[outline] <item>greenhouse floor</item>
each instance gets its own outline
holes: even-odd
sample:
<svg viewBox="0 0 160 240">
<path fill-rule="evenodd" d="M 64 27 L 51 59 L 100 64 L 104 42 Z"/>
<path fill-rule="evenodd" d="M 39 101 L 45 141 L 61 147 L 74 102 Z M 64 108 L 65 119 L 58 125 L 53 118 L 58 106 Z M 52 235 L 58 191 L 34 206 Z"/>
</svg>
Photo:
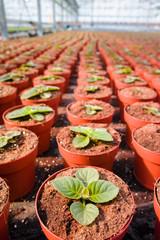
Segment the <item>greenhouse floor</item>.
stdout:
<svg viewBox="0 0 160 240">
<path fill-rule="evenodd" d="M 42 182 L 52 174 L 60 169 L 64 168 L 64 162 L 59 153 L 55 137 L 58 131 L 63 127 L 70 124 L 67 119 L 65 108 L 70 102 L 74 101 L 73 91 L 76 86 L 76 79 L 77 75 L 75 73 L 70 82 L 68 93 L 64 94 L 63 97 L 62 103 L 59 108 L 59 112 L 58 120 L 56 124 L 52 129 L 51 134 L 51 145 L 50 150 L 45 153 L 41 156 L 37 157 L 36 164 L 36 181 L 33 189 L 28 195 L 21 199 L 15 202 L 12 202 L 10 205 L 9 228 L 11 240 L 45 240 L 46 238 L 43 233 L 39 224 L 35 211 L 34 202 L 36 194 Z M 113 172 L 125 181 L 129 186 L 134 196 L 136 206 L 136 210 L 135 215 L 130 225 L 127 233 L 124 240 L 153 240 L 155 215 L 153 207 L 153 192 L 141 186 L 136 180 L 133 174 L 133 166 L 134 152 L 126 145 L 125 140 L 125 131 L 126 125 L 120 120 L 119 113 L 119 108 L 117 104 L 116 96 L 113 95 L 110 102 L 115 108 L 115 112 L 111 126 L 113 127 L 121 134 L 122 140 L 119 151 L 116 157 L 114 164 Z"/>
</svg>

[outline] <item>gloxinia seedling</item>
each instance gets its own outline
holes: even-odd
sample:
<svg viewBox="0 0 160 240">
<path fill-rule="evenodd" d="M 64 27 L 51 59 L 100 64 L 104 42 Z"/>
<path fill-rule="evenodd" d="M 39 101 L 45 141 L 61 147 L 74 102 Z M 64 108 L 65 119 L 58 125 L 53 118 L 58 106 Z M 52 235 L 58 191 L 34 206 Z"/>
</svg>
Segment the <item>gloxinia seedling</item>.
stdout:
<svg viewBox="0 0 160 240">
<path fill-rule="evenodd" d="M 27 120 L 32 119 L 36 120 L 37 121 L 43 121 L 44 119 L 44 115 L 48 113 L 53 112 L 53 109 L 49 107 L 43 106 L 26 106 L 24 107 L 23 107 L 19 109 L 17 109 L 9 113 L 5 116 L 8 119 L 13 120 L 17 120 L 22 121 L 27 118 Z"/>
<path fill-rule="evenodd" d="M 132 73 L 132 72 L 131 68 L 124 68 L 115 72 L 118 74 L 127 74 Z"/>
<path fill-rule="evenodd" d="M 42 85 L 43 84 L 36 86 L 33 88 L 29 89 L 29 90 L 24 92 L 21 96 L 21 99 L 33 99 L 35 97 L 39 97 L 43 99 L 46 99 L 51 98 L 53 90 L 54 91 L 59 91 L 59 87 L 54 86 L 50 86 Z"/>
<path fill-rule="evenodd" d="M 54 67 L 54 69 L 53 67 L 51 71 L 54 72 L 64 72 L 64 69 L 63 69 L 59 67 Z"/>
<path fill-rule="evenodd" d="M 99 87 L 95 85 L 93 85 L 85 87 L 84 91 L 85 90 L 87 92 L 91 93 L 95 93 L 99 88 Z"/>
<path fill-rule="evenodd" d="M 89 167 L 87 168 L 82 168 L 78 170 L 77 170 L 75 174 L 76 178 L 70 177 L 62 177 L 52 180 L 52 183 L 55 189 L 59 192 L 64 196 L 71 199 L 77 199 L 75 200 L 81 199 L 81 201 L 77 201 L 71 204 L 70 206 L 70 210 L 73 217 L 76 221 L 83 225 L 88 225 L 92 223 L 96 218 L 99 214 L 99 210 L 97 206 L 92 203 L 104 203 L 108 202 L 112 200 L 117 196 L 119 192 L 119 188 L 112 183 L 108 181 L 99 179 L 99 173 L 96 169 Z M 89 203 L 85 204 L 87 200 Z"/>
<path fill-rule="evenodd" d="M 137 81 L 141 81 L 142 80 L 138 77 L 128 76 L 124 79 L 124 82 L 129 84 L 134 83 Z"/>
<path fill-rule="evenodd" d="M 143 109 L 147 110 L 153 115 L 160 117 L 160 110 L 159 112 L 158 108 L 151 107 L 143 106 Z"/>
<path fill-rule="evenodd" d="M 72 126 L 71 125 L 70 130 L 76 133 L 78 133 L 75 138 L 74 138 L 72 142 L 73 146 L 73 147 L 78 148 L 83 148 L 89 145 L 90 141 L 97 142 L 99 139 L 99 141 L 112 142 L 113 140 L 113 138 L 109 132 L 104 128 L 95 128 L 80 126 Z"/>
<path fill-rule="evenodd" d="M 99 81 L 103 81 L 104 79 L 104 78 L 100 76 L 92 75 L 89 79 L 88 77 L 88 82 L 91 83 L 93 83 Z"/>
<path fill-rule="evenodd" d="M 9 131 L 7 132 L 3 135 L 0 137 L 0 148 L 2 148 L 9 144 L 9 143 L 13 143 L 15 138 L 21 135 L 21 132 L 19 131 Z"/>
<path fill-rule="evenodd" d="M 48 75 L 50 76 L 45 76 L 40 78 L 40 80 L 53 80 L 60 79 L 60 77 L 55 75 Z"/>
<path fill-rule="evenodd" d="M 98 73 L 99 71 L 94 69 L 91 69 L 87 70 L 87 73 Z"/>
<path fill-rule="evenodd" d="M 101 107 L 87 104 L 85 105 L 86 109 L 86 112 L 85 110 L 86 114 L 90 115 L 94 115 L 98 112 L 96 111 L 100 111 L 103 109 Z"/>
<path fill-rule="evenodd" d="M 22 80 L 22 78 L 26 77 L 23 75 L 19 75 L 15 73 L 8 73 L 6 74 L 5 74 L 1 76 L 0 77 L 0 82 L 1 82 L 16 81 L 17 81 L 17 82 Z"/>
<path fill-rule="evenodd" d="M 32 62 L 26 62 L 28 63 L 22 65 L 25 67 L 28 67 L 35 68 L 36 66 L 37 65 Z"/>
</svg>

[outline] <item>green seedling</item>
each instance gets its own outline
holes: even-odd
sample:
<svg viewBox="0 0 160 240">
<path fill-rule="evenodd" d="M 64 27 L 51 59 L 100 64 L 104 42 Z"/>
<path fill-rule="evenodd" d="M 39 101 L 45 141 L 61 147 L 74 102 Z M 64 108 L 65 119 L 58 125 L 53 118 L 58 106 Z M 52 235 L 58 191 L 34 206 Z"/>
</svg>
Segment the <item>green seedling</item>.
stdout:
<svg viewBox="0 0 160 240">
<path fill-rule="evenodd" d="M 64 72 L 64 69 L 63 69 L 59 67 L 54 67 L 52 70 L 52 72 Z"/>
<path fill-rule="evenodd" d="M 139 88 L 135 88 L 132 90 L 136 93 L 142 93 L 143 95 L 143 91 Z"/>
<path fill-rule="evenodd" d="M 26 67 L 20 67 L 15 70 L 27 72 L 30 71 L 30 68 Z"/>
<path fill-rule="evenodd" d="M 20 136 L 21 134 L 21 132 L 19 131 L 9 131 L 7 132 L 3 135 L 0 137 L 0 148 L 2 148 L 9 144 L 9 143 L 13 143 L 16 137 Z"/>
<path fill-rule="evenodd" d="M 115 72 L 118 74 L 127 74 L 132 73 L 132 72 L 131 68 L 124 68 Z"/>
<path fill-rule="evenodd" d="M 103 81 L 104 79 L 104 78 L 100 76 L 92 75 L 89 79 L 88 77 L 88 82 L 91 83 L 93 83 L 99 81 Z"/>
<path fill-rule="evenodd" d="M 53 109 L 49 107 L 43 106 L 26 106 L 24 107 L 23 107 L 19 109 L 17 109 L 9 113 L 5 116 L 8 119 L 13 120 L 17 120 L 22 121 L 27 118 L 27 120 L 29 119 L 33 119 L 37 121 L 43 121 L 44 119 L 44 115 L 48 113 L 53 112 Z"/>
<path fill-rule="evenodd" d="M 90 85 L 92 86 L 87 86 L 85 89 L 85 91 L 91 93 L 95 93 L 99 88 L 99 87 L 95 85 Z"/>
<path fill-rule="evenodd" d="M 113 140 L 113 138 L 108 131 L 104 128 L 96 128 L 86 127 L 80 126 L 82 127 L 76 126 L 72 126 L 71 125 L 70 130 L 76 133 L 76 137 L 73 139 L 72 143 L 73 147 L 78 148 L 83 148 L 89 145 L 90 141 L 96 142 L 99 141 L 112 142 Z"/>
<path fill-rule="evenodd" d="M 36 66 L 37 65 L 32 62 L 26 62 L 28 63 L 22 65 L 25 67 L 30 67 L 35 68 Z"/>
<path fill-rule="evenodd" d="M 151 107 L 143 106 L 143 110 L 144 109 L 148 111 L 153 115 L 160 117 L 160 110 L 159 112 L 158 108 Z"/>
<path fill-rule="evenodd" d="M 99 208 L 94 204 L 99 203 L 105 203 L 111 201 L 116 198 L 119 192 L 119 188 L 112 183 L 108 181 L 99 179 L 99 172 L 93 168 L 89 167 L 87 168 L 83 168 L 76 171 L 75 176 L 77 178 L 69 177 L 60 177 L 52 180 L 53 187 L 64 196 L 71 199 L 81 200 L 74 202 L 70 205 L 70 210 L 73 217 L 77 222 L 83 225 L 89 225 L 96 219 L 99 214 Z M 86 205 L 86 201 L 89 202 Z"/>
<path fill-rule="evenodd" d="M 138 77 L 128 76 L 124 79 L 124 82 L 129 84 L 134 83 L 137 81 L 141 81 L 142 80 Z"/>
<path fill-rule="evenodd" d="M 94 69 L 91 69 L 87 70 L 87 73 L 98 73 L 99 71 Z"/>
<path fill-rule="evenodd" d="M 1 82 L 16 81 L 17 81 L 17 82 L 22 80 L 22 78 L 26 77 L 24 75 L 20 75 L 13 73 L 8 73 L 6 74 L 5 74 L 1 76 L 0 77 L 0 82 Z"/>
<path fill-rule="evenodd" d="M 58 76 L 52 75 L 48 75 L 50 76 L 45 76 L 40 78 L 40 80 L 53 80 L 60 79 L 60 77 Z"/>
<path fill-rule="evenodd" d="M 96 111 L 100 111 L 103 109 L 101 107 L 87 104 L 85 105 L 86 109 L 86 112 L 85 110 L 86 114 L 90 115 L 94 115 L 98 112 Z"/>
<path fill-rule="evenodd" d="M 158 69 L 152 72 L 152 73 L 156 75 L 160 75 L 160 69 Z"/>
<path fill-rule="evenodd" d="M 54 91 L 59 91 L 60 88 L 55 86 L 50 86 L 42 85 L 43 84 L 36 86 L 33 88 L 29 89 L 29 90 L 24 92 L 21 96 L 21 99 L 32 99 L 36 97 L 38 97 L 42 99 L 47 99 L 51 98 L 53 90 Z"/>
</svg>

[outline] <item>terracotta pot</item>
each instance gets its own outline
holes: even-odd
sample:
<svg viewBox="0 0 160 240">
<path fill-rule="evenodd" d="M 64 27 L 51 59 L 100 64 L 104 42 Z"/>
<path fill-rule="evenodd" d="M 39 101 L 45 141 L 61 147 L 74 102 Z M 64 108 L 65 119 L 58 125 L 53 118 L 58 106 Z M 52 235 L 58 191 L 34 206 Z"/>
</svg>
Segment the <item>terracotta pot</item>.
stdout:
<svg viewBox="0 0 160 240">
<path fill-rule="evenodd" d="M 45 70 L 44 73 L 46 75 L 54 75 L 62 77 L 64 77 L 66 81 L 65 84 L 65 92 L 66 92 L 68 88 L 69 82 L 71 75 L 71 70 L 67 69 L 64 69 L 64 72 L 54 72 L 51 70 Z"/>
<path fill-rule="evenodd" d="M 0 76 L 3 75 L 7 73 L 7 70 L 5 69 L 0 69 Z"/>
<path fill-rule="evenodd" d="M 77 84 L 78 86 L 82 86 L 89 85 L 98 84 L 108 87 L 110 85 L 110 81 L 108 77 L 107 79 L 105 76 L 104 80 L 100 81 L 97 81 L 93 83 L 88 82 L 88 78 L 78 78 L 77 80 Z"/>
<path fill-rule="evenodd" d="M 134 135 L 135 131 L 139 128 L 136 128 L 132 133 L 132 141 L 133 147 L 135 151 L 134 168 L 134 174 L 137 180 L 145 187 L 151 190 L 154 190 L 154 185 L 156 180 L 160 175 L 160 163 L 159 158 L 160 160 L 160 154 L 157 153 L 149 150 L 140 145 L 134 138 Z"/>
<path fill-rule="evenodd" d="M 18 82 L 19 81 L 15 82 L 17 81 L 11 82 L 0 82 L 0 86 L 3 85 L 9 85 L 14 87 L 17 88 L 17 96 L 16 103 L 19 104 L 21 103 L 19 94 L 26 88 L 27 88 L 29 84 L 29 80 L 28 77 L 24 77 L 26 78 L 22 80 Z"/>
<path fill-rule="evenodd" d="M 95 97 L 93 93 L 93 96 L 85 96 L 78 93 L 77 92 L 77 88 L 75 88 L 74 91 L 74 96 L 77 102 L 78 101 L 88 101 L 92 99 L 95 99 L 100 100 L 105 102 L 109 102 L 109 101 L 111 97 L 112 93 L 108 94 L 107 96 L 103 96 Z"/>
<path fill-rule="evenodd" d="M 119 138 L 119 144 L 115 146 L 111 149 L 97 154 L 83 154 L 72 152 L 62 147 L 58 140 L 58 137 L 61 131 L 57 134 L 56 138 L 58 146 L 59 151 L 62 156 L 64 159 L 68 167 L 69 166 L 71 167 L 76 166 L 87 165 L 101 167 L 111 171 L 113 166 L 114 160 L 115 157 L 118 151 L 120 143 L 120 135 Z"/>
<path fill-rule="evenodd" d="M 68 119 L 71 124 L 72 125 L 76 125 L 86 123 L 104 123 L 109 124 L 112 120 L 114 111 L 113 109 L 113 112 L 110 113 L 110 115 L 95 119 L 87 118 L 82 118 L 72 114 L 69 110 L 70 106 L 74 103 L 70 103 L 66 108 L 67 116 Z"/>
<path fill-rule="evenodd" d="M 61 238 L 49 231 L 49 229 L 45 226 L 40 217 L 38 211 L 38 200 L 40 196 L 42 190 L 44 186 L 48 181 L 53 180 L 56 176 L 58 174 L 63 171 L 67 170 L 70 168 L 67 168 L 63 169 L 55 173 L 45 180 L 39 189 L 37 193 L 35 202 L 36 214 L 40 223 L 42 230 L 47 238 L 49 240 L 65 240 Z M 111 238 L 107 239 L 108 240 L 122 240 L 125 235 L 130 224 L 133 218 L 133 216 L 132 216 L 124 228 L 122 228 L 120 232 L 118 234 Z M 81 168 L 84 167 L 88 167 L 87 165 L 85 166 L 81 166 Z M 134 199 L 132 195 L 133 201 L 134 204 Z M 93 168 L 99 169 L 101 168 L 97 168 L 95 167 Z"/>
<path fill-rule="evenodd" d="M 9 196 L 8 194 L 8 198 L 4 208 L 1 214 L 0 215 L 0 239 L 4 240 L 8 240 L 10 239 L 8 231 L 8 223 L 9 207 Z M 5 182 L 6 186 L 8 185 Z"/>
<path fill-rule="evenodd" d="M 147 72 L 144 72 L 143 75 L 144 79 L 148 82 L 148 84 L 152 89 L 153 87 L 152 81 L 157 78 L 158 78 L 157 75 L 152 74 Z M 160 78 L 160 77 L 159 76 L 159 78 Z"/>
<path fill-rule="evenodd" d="M 22 123 L 18 124 L 11 120 L 6 119 L 5 116 L 5 115 L 14 110 L 24 107 L 23 105 L 19 105 L 14 107 L 13 107 L 4 112 L 3 116 L 3 120 L 6 128 L 21 127 L 27 128 L 28 129 L 35 133 L 38 137 L 39 141 L 38 148 L 38 153 L 39 155 L 48 150 L 50 146 L 50 134 L 51 126 L 53 125 L 55 116 L 55 112 L 53 112 L 53 117 L 52 117 L 48 120 L 44 122 L 39 122 L 35 124 L 31 125 L 26 125 L 21 122 Z"/>
<path fill-rule="evenodd" d="M 86 78 L 91 74 L 97 75 L 100 76 L 106 77 L 106 71 L 100 70 L 96 70 L 99 72 L 97 73 L 92 72 L 94 73 L 91 72 L 88 72 L 87 69 L 84 73 L 84 71 L 79 71 L 78 74 L 78 78 Z"/>
<path fill-rule="evenodd" d="M 158 178 L 154 186 L 154 209 L 156 214 L 155 229 L 154 236 L 154 240 L 159 240 L 160 238 L 160 205 L 157 198 L 156 189 L 157 184 L 160 182 L 160 178 Z"/>
<path fill-rule="evenodd" d="M 127 111 L 127 108 L 130 106 L 126 106 L 124 109 L 124 119 L 126 123 L 126 141 L 127 145 L 131 148 L 133 148 L 132 141 L 132 133 L 135 129 L 146 125 L 153 122 L 149 121 L 145 121 L 134 117 L 130 115 Z M 153 123 L 160 124 L 160 122 L 158 123 L 155 122 Z"/>
<path fill-rule="evenodd" d="M 5 111 L 10 108 L 16 105 L 17 89 L 13 87 L 12 86 L 13 90 L 13 93 L 9 95 L 2 97 L 0 97 L 0 124 L 3 124 L 3 121 L 2 116 Z"/>
<path fill-rule="evenodd" d="M 131 97 L 124 96 L 121 92 L 122 89 L 119 89 L 118 92 L 118 96 L 120 108 L 120 116 L 122 121 L 124 121 L 124 108 L 127 106 L 132 104 L 136 102 L 154 101 L 156 101 L 157 97 L 157 93 L 155 91 L 155 96 L 153 97 L 148 96 L 148 98 L 144 99 L 139 98 Z M 125 89 L 124 87 L 123 89 Z"/>
<path fill-rule="evenodd" d="M 40 99 L 36 100 L 28 99 L 22 99 L 21 98 L 21 103 L 26 106 L 27 105 L 41 104 L 45 104 L 50 107 L 54 109 L 55 113 L 54 124 L 57 120 L 58 115 L 58 111 L 57 111 L 60 101 L 60 90 L 57 95 L 54 97 L 47 99 Z M 32 88 L 29 88 L 25 90 L 21 93 L 20 98 L 22 97 L 21 96 L 24 92 L 29 90 L 30 89 Z"/>
<path fill-rule="evenodd" d="M 0 163 L 0 174 L 2 178 L 6 179 L 6 182 L 9 187 L 10 191 L 10 195 L 9 197 L 10 201 L 14 201 L 26 195 L 33 187 L 35 180 L 35 163 L 37 154 L 38 144 L 38 140 L 37 138 L 37 143 L 33 149 L 27 154 L 26 155 L 15 160 L 3 163 Z"/>
</svg>

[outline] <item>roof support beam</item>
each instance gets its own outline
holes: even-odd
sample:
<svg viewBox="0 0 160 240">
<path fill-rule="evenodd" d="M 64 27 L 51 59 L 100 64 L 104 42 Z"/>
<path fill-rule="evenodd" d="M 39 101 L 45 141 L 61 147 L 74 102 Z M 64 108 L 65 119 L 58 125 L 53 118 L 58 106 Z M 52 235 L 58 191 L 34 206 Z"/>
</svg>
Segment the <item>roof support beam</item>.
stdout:
<svg viewBox="0 0 160 240">
<path fill-rule="evenodd" d="M 41 0 L 37 0 L 37 4 L 38 14 L 38 36 L 42 36 L 43 34 L 42 23 L 41 10 Z"/>
<path fill-rule="evenodd" d="M 5 13 L 4 4 L 3 0 L 0 0 L 0 22 L 1 32 L 2 38 L 3 40 L 7 40 L 8 38 L 7 24 L 6 19 Z"/>
</svg>

